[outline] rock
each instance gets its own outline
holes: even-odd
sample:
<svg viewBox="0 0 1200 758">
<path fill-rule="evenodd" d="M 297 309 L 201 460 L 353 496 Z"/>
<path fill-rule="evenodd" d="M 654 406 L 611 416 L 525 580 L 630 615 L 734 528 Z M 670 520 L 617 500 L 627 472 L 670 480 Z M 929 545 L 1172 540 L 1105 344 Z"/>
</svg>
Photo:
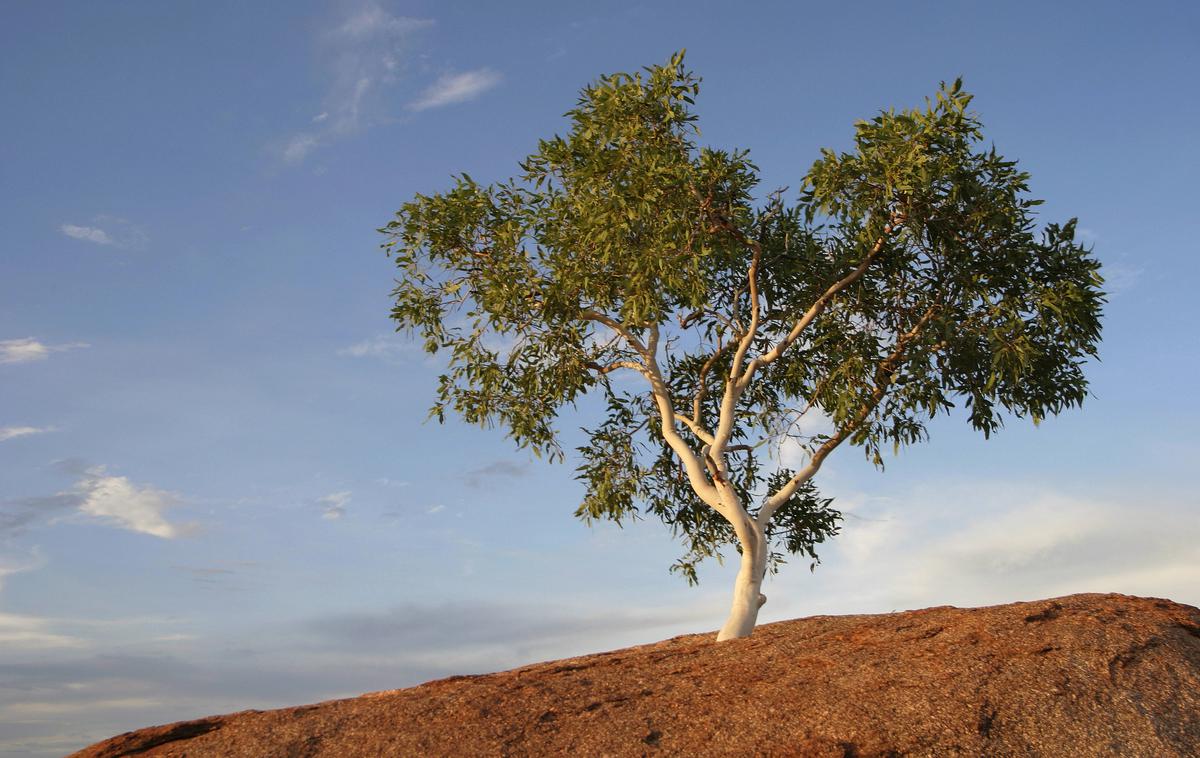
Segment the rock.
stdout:
<svg viewBox="0 0 1200 758">
<path fill-rule="evenodd" d="M 859 757 L 878 756 L 1200 756 L 1200 610 L 1166 600 L 1086 593 L 1050 600 L 971 609 L 944 607 L 880 615 L 820 616 L 763 625 L 750 638 L 715 644 L 712 634 L 682 636 L 655 644 L 529 666 L 497 674 L 453 677 L 406 689 L 271 711 L 248 711 L 126 733 L 77 752 L 75 758 L 138 756 L 304 757 L 309 756 L 687 756 L 720 755 Z"/>
</svg>

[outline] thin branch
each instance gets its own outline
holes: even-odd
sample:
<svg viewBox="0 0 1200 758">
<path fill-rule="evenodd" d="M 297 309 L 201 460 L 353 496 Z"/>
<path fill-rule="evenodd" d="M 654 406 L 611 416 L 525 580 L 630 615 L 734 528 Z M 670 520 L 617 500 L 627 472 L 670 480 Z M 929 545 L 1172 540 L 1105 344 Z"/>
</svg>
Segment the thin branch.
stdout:
<svg viewBox="0 0 1200 758">
<path fill-rule="evenodd" d="M 891 377 L 909 344 L 920 334 L 941 305 L 936 303 L 928 308 L 910 330 L 898 338 L 893 351 L 876 367 L 873 391 L 853 419 L 822 444 L 813 455 L 808 465 L 796 474 L 774 494 L 769 497 L 757 516 L 759 525 L 765 525 L 779 508 L 793 495 L 797 488 L 812 478 L 819 469 L 826 457 L 861 426 L 887 393 Z"/>
<path fill-rule="evenodd" d="M 726 219 L 721 219 L 723 226 L 730 234 L 752 250 L 752 255 L 746 278 L 751 310 L 750 323 L 743 333 L 734 335 L 732 341 L 738 343 L 732 360 L 721 403 L 719 420 L 713 446 L 718 456 L 721 455 L 732 433 L 737 401 L 747 385 L 738 381 L 742 363 L 748 350 L 758 332 L 761 315 L 759 299 L 758 274 L 761 260 L 762 248 L 758 241 L 748 238 Z M 741 290 L 735 297 L 735 308 Z"/>
<path fill-rule="evenodd" d="M 701 412 L 703 401 L 707 395 L 707 385 L 704 383 L 708 373 L 716 363 L 720 356 L 733 342 L 718 344 L 717 349 L 709 358 L 701 368 L 697 376 L 697 387 L 693 397 L 692 410 L 693 419 L 699 420 L 701 416 Z"/>
<path fill-rule="evenodd" d="M 660 414 L 663 438 L 680 459 L 688 475 L 689 483 L 700 498 L 732 522 L 736 516 L 724 504 L 719 492 L 706 475 L 706 468 L 696 453 L 678 433 L 677 420 L 669 388 L 663 379 L 656 355 L 659 337 L 658 325 L 650 325 L 648 332 L 648 343 L 643 349 L 643 356 L 649 376 L 652 396 Z"/>
<path fill-rule="evenodd" d="M 904 220 L 903 214 L 895 213 L 872 248 L 855 269 L 844 277 L 833 284 L 822 294 L 796 323 L 785 337 L 768 352 L 752 360 L 738 380 L 743 387 L 747 386 L 753 375 L 758 369 L 775 361 L 795 342 L 806 327 L 821 314 L 836 295 L 862 277 L 870 266 L 883 250 L 886 242 L 892 233 Z"/>
<path fill-rule="evenodd" d="M 730 370 L 730 380 L 736 380 L 743 360 L 757 332 L 761 317 L 759 298 L 758 275 L 762 252 L 761 244 L 756 240 L 749 238 L 726 219 L 722 219 L 722 226 L 731 235 L 744 245 L 752 250 L 752 255 L 746 278 L 751 310 L 750 324 L 743 333 L 734 338 L 739 343 Z M 738 300 L 743 289 L 738 288 Z"/>
<path fill-rule="evenodd" d="M 579 313 L 581 318 L 603 324 L 624 337 L 631 347 L 645 358 L 648 351 L 647 347 L 623 324 L 607 315 L 597 311 L 584 310 Z"/>
<path fill-rule="evenodd" d="M 698 439 L 707 444 L 711 445 L 713 441 L 712 434 L 709 432 L 693 418 L 681 413 L 676 412 L 676 418 L 684 424 Z"/>
<path fill-rule="evenodd" d="M 584 365 L 602 375 L 606 375 L 616 370 L 624 368 L 636 371 L 649 379 L 650 376 L 644 365 L 636 361 L 622 360 L 618 360 L 605 365 L 590 361 L 586 362 Z"/>
</svg>

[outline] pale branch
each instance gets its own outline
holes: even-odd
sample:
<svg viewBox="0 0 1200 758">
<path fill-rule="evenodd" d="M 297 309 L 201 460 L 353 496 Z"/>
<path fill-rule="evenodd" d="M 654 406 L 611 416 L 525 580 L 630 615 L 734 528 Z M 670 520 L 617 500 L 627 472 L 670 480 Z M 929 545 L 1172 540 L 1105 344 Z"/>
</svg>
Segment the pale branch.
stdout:
<svg viewBox="0 0 1200 758">
<path fill-rule="evenodd" d="M 702 448 L 701 454 L 712 477 L 717 491 L 726 509 L 715 508 L 723 515 L 733 528 L 742 546 L 756 545 L 761 538 L 761 531 L 742 503 L 728 477 L 728 470 L 723 455 L 719 460 L 713 457 L 710 446 L 706 445 Z"/>
<path fill-rule="evenodd" d="M 765 526 L 773 515 L 795 492 L 797 488 L 807 482 L 816 474 L 826 457 L 861 426 L 875 409 L 886 394 L 890 385 L 890 379 L 909 344 L 917 338 L 939 309 L 939 303 L 929 307 L 913 327 L 898 338 L 891 353 L 879 363 L 876 369 L 874 387 L 870 395 L 852 420 L 841 428 L 818 448 L 805 468 L 795 474 L 775 493 L 767 498 L 757 517 L 759 524 Z"/>
<path fill-rule="evenodd" d="M 757 335 L 761 316 L 759 297 L 758 274 L 762 251 L 761 245 L 755 240 L 750 239 L 730 225 L 729 231 L 752 249 L 752 257 L 747 273 L 747 283 L 751 308 L 750 324 L 738 341 L 738 345 L 730 369 L 729 378 L 732 382 L 737 380 L 741 369 L 742 362 L 754 339 Z"/>
<path fill-rule="evenodd" d="M 730 233 L 752 249 L 752 257 L 747 273 L 747 284 L 751 308 L 750 324 L 742 334 L 733 336 L 733 341 L 737 341 L 737 347 L 731 364 L 722 399 L 718 424 L 713 446 L 720 456 L 732 433 L 737 403 L 746 386 L 738 380 L 742 362 L 758 331 L 761 315 L 760 311 L 758 281 L 758 270 L 761 259 L 761 245 L 756 241 L 749 239 L 726 220 L 725 227 Z"/>
<path fill-rule="evenodd" d="M 751 319 L 749 327 L 737 340 L 739 344 L 730 371 L 730 380 L 736 380 L 747 352 L 757 334 L 761 318 L 761 310 L 759 294 L 759 268 L 761 264 L 762 247 L 759 241 L 749 237 L 726 218 L 722 217 L 720 221 L 723 228 L 743 245 L 752 251 L 752 257 L 747 272 L 746 279 L 751 309 Z M 770 209 L 759 218 L 758 222 L 760 226 L 781 211 L 782 205 L 777 201 L 786 188 L 771 193 L 770 197 L 774 201 Z M 743 290 L 739 288 L 736 299 L 740 299 L 740 295 Z"/>
<path fill-rule="evenodd" d="M 657 325 L 652 325 L 649 330 L 649 339 L 643 353 L 651 389 L 651 395 L 659 411 L 663 438 L 683 463 L 693 490 L 707 504 L 732 521 L 733 516 L 724 506 L 719 492 L 707 478 L 704 465 L 694 451 L 680 435 L 677 428 L 677 419 L 669 387 L 663 379 L 656 355 L 659 336 Z"/>
<path fill-rule="evenodd" d="M 702 405 L 707 393 L 706 377 L 721 355 L 733 342 L 719 343 L 715 351 L 707 360 L 698 373 L 696 390 L 693 396 L 693 418 L 698 421 L 701 416 Z M 712 442 L 711 438 L 708 442 Z"/>
<path fill-rule="evenodd" d="M 704 443 L 711 444 L 713 440 L 710 432 L 709 432 L 693 418 L 681 413 L 676 412 L 676 418 L 691 430 L 694 435 Z"/>
<path fill-rule="evenodd" d="M 584 365 L 602 375 L 606 375 L 621 368 L 631 369 L 648 378 L 650 377 L 644 365 L 636 361 L 622 360 L 618 360 L 605 365 L 594 362 L 588 361 Z"/>
<path fill-rule="evenodd" d="M 648 348 L 622 323 L 601 312 L 589 310 L 584 310 L 579 313 L 581 318 L 603 324 L 624 337 L 632 348 L 645 358 L 648 353 Z"/>
<path fill-rule="evenodd" d="M 748 385 L 756 370 L 775 361 L 796 341 L 807 326 L 821 314 L 836 295 L 862 277 L 882 251 L 890 235 L 904 220 L 904 215 L 896 213 L 884 228 L 882 234 L 868 253 L 854 270 L 830 286 L 813 304 L 793 326 L 787 335 L 768 352 L 755 358 L 748 365 L 737 381 L 743 388 Z"/>
</svg>

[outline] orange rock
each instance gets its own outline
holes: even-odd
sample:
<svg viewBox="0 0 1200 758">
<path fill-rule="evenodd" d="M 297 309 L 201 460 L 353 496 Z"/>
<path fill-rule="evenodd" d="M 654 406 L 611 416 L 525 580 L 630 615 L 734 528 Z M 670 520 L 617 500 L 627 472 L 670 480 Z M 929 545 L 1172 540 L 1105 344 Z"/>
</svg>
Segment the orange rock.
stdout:
<svg viewBox="0 0 1200 758">
<path fill-rule="evenodd" d="M 248 711 L 126 733 L 75 753 L 76 758 L 117 758 L 121 756 L 253 757 L 314 756 L 705 756 L 1110 756 L 1159 758 L 1200 756 L 1200 610 L 1165 600 L 1088 593 L 1050 600 L 971 609 L 944 607 L 882 615 L 820 616 L 760 626 L 750 638 L 715 644 L 711 634 L 685 636 L 650 645 L 529 666 L 501 673 L 439 680 L 416 687 L 273 711 Z"/>
</svg>

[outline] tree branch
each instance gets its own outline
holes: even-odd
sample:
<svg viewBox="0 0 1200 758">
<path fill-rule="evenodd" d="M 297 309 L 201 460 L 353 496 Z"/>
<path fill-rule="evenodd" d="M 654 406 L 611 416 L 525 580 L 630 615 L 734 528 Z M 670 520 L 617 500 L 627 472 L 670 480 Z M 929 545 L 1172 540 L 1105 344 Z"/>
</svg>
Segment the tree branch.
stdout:
<svg viewBox="0 0 1200 758">
<path fill-rule="evenodd" d="M 775 361 L 795 342 L 806 327 L 821 314 L 836 295 L 863 276 L 871 264 L 882 251 L 887 240 L 892 233 L 905 220 L 903 214 L 896 212 L 893 216 L 872 248 L 856 268 L 850 273 L 830 286 L 813 304 L 797 322 L 783 339 L 768 352 L 752 360 L 738 380 L 743 388 L 748 385 L 753 375 L 758 369 Z"/>
<path fill-rule="evenodd" d="M 636 361 L 622 360 L 618 360 L 605 365 L 594 362 L 588 361 L 584 365 L 602 375 L 608 374 L 616 370 L 623 368 L 631 369 L 636 371 L 649 379 L 649 375 L 644 365 Z"/>
<path fill-rule="evenodd" d="M 706 468 L 694 451 L 679 434 L 676 426 L 677 420 L 669 388 L 662 377 L 656 356 L 659 334 L 657 324 L 649 327 L 649 339 L 643 353 L 653 398 L 657 406 L 662 423 L 663 438 L 681 460 L 693 489 L 704 502 L 732 521 L 734 517 L 724 505 L 719 492 L 706 476 Z"/>
<path fill-rule="evenodd" d="M 797 488 L 812 478 L 819 469 L 826 457 L 862 425 L 886 394 L 890 385 L 890 379 L 909 344 L 917 337 L 939 309 L 940 305 L 936 303 L 929 307 L 913 327 L 898 338 L 893 350 L 876 368 L 874 386 L 871 394 L 852 420 L 840 429 L 816 450 L 807 466 L 796 474 L 774 494 L 770 495 L 757 516 L 758 524 L 765 526 L 776 511 L 793 495 Z"/>
<path fill-rule="evenodd" d="M 586 309 L 579 312 L 581 318 L 603 324 L 624 337 L 631 347 L 645 358 L 648 352 L 647 347 L 622 323 L 601 312 Z"/>
<path fill-rule="evenodd" d="M 760 244 L 755 240 L 749 239 L 726 219 L 721 219 L 722 226 L 743 244 L 751 248 L 752 256 L 746 277 L 751 309 L 750 323 L 742 334 L 735 334 L 730 342 L 737 342 L 737 347 L 732 360 L 721 403 L 718 423 L 712 447 L 718 457 L 722 455 L 732 433 L 737 402 L 746 385 L 738 381 L 742 363 L 758 331 L 761 314 L 759 300 L 758 275 L 762 249 Z M 740 291 L 735 297 L 735 305 L 740 296 Z"/>
<path fill-rule="evenodd" d="M 713 440 L 710 432 L 709 432 L 693 418 L 681 413 L 676 412 L 676 418 L 687 426 L 697 438 L 710 446 Z"/>
<path fill-rule="evenodd" d="M 704 398 L 708 395 L 705 380 L 708 373 L 722 354 L 733 342 L 719 344 L 716 350 L 708 359 L 698 372 L 696 390 L 693 396 L 692 415 L 695 420 L 699 421 Z M 712 443 L 711 437 L 707 442 Z"/>
</svg>

